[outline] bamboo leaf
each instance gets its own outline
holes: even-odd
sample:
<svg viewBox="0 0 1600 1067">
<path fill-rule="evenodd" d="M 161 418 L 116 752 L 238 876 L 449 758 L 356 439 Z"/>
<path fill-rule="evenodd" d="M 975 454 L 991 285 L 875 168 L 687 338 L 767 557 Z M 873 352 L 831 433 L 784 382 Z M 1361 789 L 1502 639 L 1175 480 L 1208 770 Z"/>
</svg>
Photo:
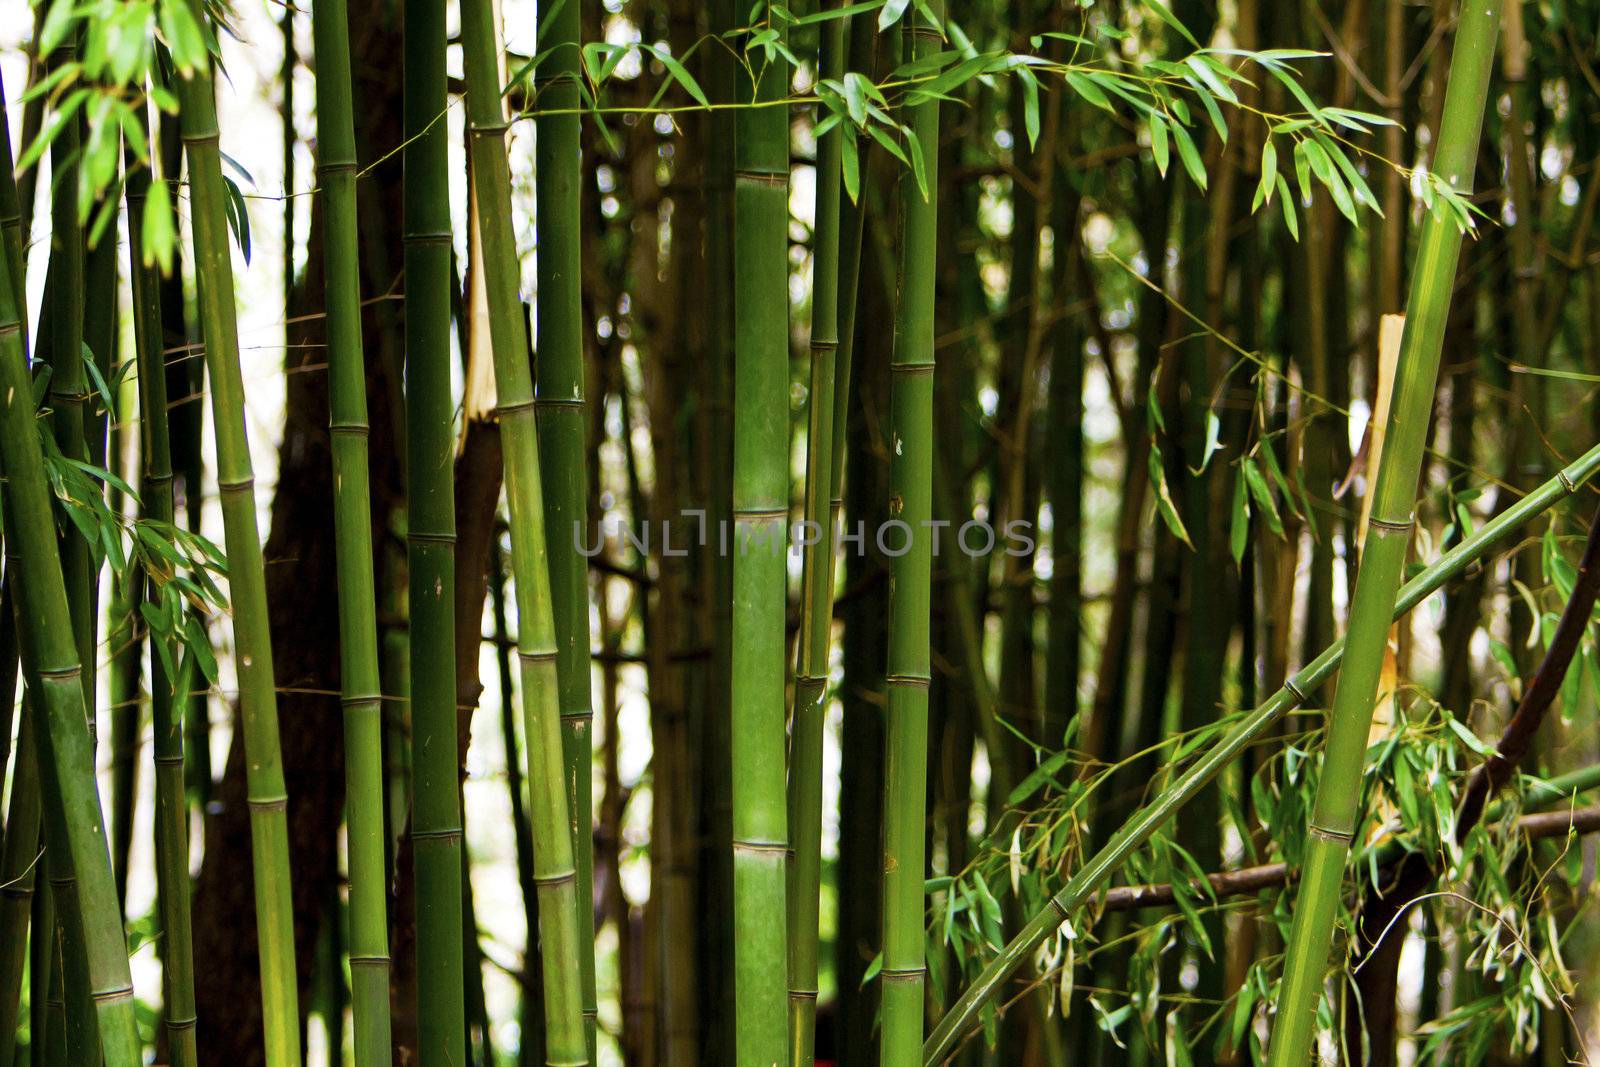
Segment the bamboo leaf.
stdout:
<svg viewBox="0 0 1600 1067">
<path fill-rule="evenodd" d="M 1150 480 L 1156 491 L 1156 500 L 1158 512 L 1171 533 L 1192 550 L 1193 544 L 1172 497 L 1168 486 L 1160 449 L 1157 443 L 1152 439 L 1148 463 Z"/>
<path fill-rule="evenodd" d="M 1018 67 L 1015 72 L 1018 86 L 1023 94 L 1024 108 L 1024 124 L 1030 148 L 1036 148 L 1040 132 L 1039 87 L 1037 77 L 1025 67 Z"/>
<path fill-rule="evenodd" d="M 1270 204 L 1275 186 L 1277 174 L 1277 152 L 1273 138 L 1269 134 L 1263 141 L 1260 165 L 1260 176 L 1251 209 L 1253 214 L 1264 203 Z"/>
<path fill-rule="evenodd" d="M 1204 472 L 1213 456 L 1220 447 L 1220 419 L 1213 410 L 1208 409 L 1206 415 L 1206 435 L 1201 458 L 1197 466 L 1189 468 L 1192 474 L 1198 476 Z"/>
<path fill-rule="evenodd" d="M 844 189 L 852 202 L 859 202 L 859 189 L 860 181 L 858 148 L 854 129 L 841 128 L 839 132 L 841 153 L 841 173 Z"/>
<path fill-rule="evenodd" d="M 1276 183 L 1279 193 L 1280 206 L 1286 226 L 1294 240 L 1298 241 L 1299 236 L 1297 218 L 1293 202 L 1286 181 L 1280 173 L 1276 178 Z"/>
<path fill-rule="evenodd" d="M 1206 171 L 1195 143 L 1186 128 L 1181 125 L 1174 125 L 1172 130 L 1180 158 L 1188 175 L 1202 191 L 1206 190 L 1208 181 Z"/>
<path fill-rule="evenodd" d="M 850 117 L 859 126 L 864 126 L 867 121 L 867 103 L 869 90 L 874 88 L 864 76 L 855 72 L 848 72 L 842 80 L 842 95 L 846 103 Z"/>
<path fill-rule="evenodd" d="M 1176 31 L 1195 48 L 1201 47 L 1199 43 L 1188 29 L 1161 0 L 1143 0 L 1143 5 L 1156 13 L 1161 20 Z"/>
<path fill-rule="evenodd" d="M 165 182 L 152 182 L 144 204 L 140 224 L 141 260 L 147 268 L 159 264 L 162 276 L 170 276 L 173 262 L 173 253 L 176 236 L 171 204 Z"/>
<path fill-rule="evenodd" d="M 1114 114 L 1115 110 L 1102 88 L 1088 75 L 1069 69 L 1063 72 L 1063 77 L 1076 93 L 1092 104 Z"/>
<path fill-rule="evenodd" d="M 1063 748 L 1038 765 L 1031 773 L 1008 794 L 1005 803 L 1006 808 L 1015 808 L 1033 796 L 1063 766 L 1072 758 L 1071 750 Z"/>
<path fill-rule="evenodd" d="M 702 88 L 690 72 L 668 50 L 653 45 L 641 43 L 640 47 L 656 58 L 667 71 L 670 77 L 681 85 L 695 101 L 705 107 L 709 107 L 710 103 Z"/>
<path fill-rule="evenodd" d="M 1207 89 L 1228 102 L 1238 104 L 1238 98 L 1233 89 L 1222 80 L 1202 56 L 1197 54 L 1186 57 L 1184 62 L 1195 74 Z"/>
<path fill-rule="evenodd" d="M 1250 511 L 1245 480 L 1241 472 L 1235 475 L 1232 497 L 1230 532 L 1230 550 L 1236 565 L 1242 564 L 1243 556 L 1248 543 Z"/>
<path fill-rule="evenodd" d="M 236 183 L 231 178 L 223 177 L 223 183 L 227 194 L 225 202 L 227 221 L 247 266 L 251 258 L 251 242 L 249 217 L 246 203 Z"/>
<path fill-rule="evenodd" d="M 1166 177 L 1169 161 L 1169 147 L 1167 121 L 1158 113 L 1152 112 L 1149 117 L 1152 154 L 1159 173 L 1162 177 Z"/>
<path fill-rule="evenodd" d="M 1252 457 L 1246 456 L 1241 461 L 1241 469 L 1251 496 L 1261 511 L 1273 533 L 1281 537 L 1284 531 L 1279 513 L 1271 490 L 1257 465 Z"/>
<path fill-rule="evenodd" d="M 38 45 L 38 52 L 41 57 L 48 57 L 66 38 L 72 27 L 74 10 L 74 0 L 52 0 L 40 30 Z"/>
</svg>

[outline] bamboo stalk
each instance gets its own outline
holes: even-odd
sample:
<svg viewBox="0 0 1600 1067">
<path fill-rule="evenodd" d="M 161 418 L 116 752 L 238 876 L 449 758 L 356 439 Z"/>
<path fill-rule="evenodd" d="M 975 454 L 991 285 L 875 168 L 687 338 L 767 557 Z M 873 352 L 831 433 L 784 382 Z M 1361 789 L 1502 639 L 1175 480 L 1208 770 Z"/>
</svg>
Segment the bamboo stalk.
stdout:
<svg viewBox="0 0 1600 1067">
<path fill-rule="evenodd" d="M 702 719 L 701 865 L 701 902 L 705 918 L 695 951 L 705 988 L 699 999 L 702 1054 L 711 1062 L 726 1062 L 734 1056 L 736 1020 L 733 972 L 731 710 L 732 554 L 710 544 L 703 547 L 705 622 L 711 645 L 707 666 L 707 705 Z M 705 227 L 704 242 L 706 325 L 709 349 L 703 368 L 707 444 L 706 511 L 716 530 L 724 529 L 732 518 L 733 264 L 733 163 L 735 110 L 725 107 L 711 111 L 705 118 Z M 732 104 L 737 100 L 735 56 L 730 49 L 718 48 L 702 51 L 704 87 L 715 104 Z M 709 0 L 705 5 L 708 30 L 720 36 L 737 25 L 735 0 Z M 616 742 L 608 733 L 607 742 L 614 757 Z"/>
<path fill-rule="evenodd" d="M 49 276 L 46 301 L 48 312 L 39 329 L 49 335 L 48 359 L 51 369 L 46 402 L 51 412 L 50 421 L 60 451 L 68 460 L 89 461 L 85 409 L 89 396 L 84 362 L 85 274 L 84 232 L 79 220 L 76 197 L 81 151 L 81 119 L 68 119 L 50 145 L 53 192 L 49 203 L 51 220 Z M 92 742 L 95 732 L 95 647 L 96 643 L 95 586 L 90 544 L 76 526 L 68 522 L 59 548 L 85 697 L 85 710 Z M 58 50 L 53 64 L 71 63 L 76 57 L 76 43 L 70 38 Z"/>
<path fill-rule="evenodd" d="M 743 1065 L 778 1064 L 788 1056 L 786 926 L 773 918 L 786 915 L 785 688 L 786 537 L 788 510 L 788 213 L 789 129 L 787 108 L 764 103 L 781 100 L 787 92 L 787 66 L 775 55 L 756 53 L 740 80 L 739 97 L 758 106 L 739 108 L 735 118 L 733 214 L 734 325 L 732 647 L 731 671 L 733 808 L 735 1038 L 737 1061 Z"/>
<path fill-rule="evenodd" d="M 884 916 L 881 1059 L 886 1066 L 914 1063 L 923 1038 L 926 814 L 925 808 L 928 690 L 931 679 L 929 624 L 931 608 L 933 426 L 934 324 L 939 106 L 936 97 L 903 108 L 902 119 L 919 139 L 908 151 L 921 151 L 927 194 L 922 191 L 913 168 L 902 171 L 900 196 L 902 221 L 900 280 L 891 375 L 890 520 L 909 528 L 907 550 L 891 559 L 888 626 L 886 739 L 884 781 Z M 903 53 L 910 62 L 930 55 L 942 46 L 939 31 L 926 19 L 943 18 L 943 0 L 932 0 L 928 12 L 905 16 Z"/>
<path fill-rule="evenodd" d="M 448 195 L 448 130 L 440 117 L 447 107 L 445 5 L 425 0 L 406 0 L 404 186 L 409 593 L 411 622 L 412 800 L 411 831 L 416 884 L 418 1051 L 422 1065 L 454 1063 L 466 1050 L 461 859 L 463 827 L 458 780 L 454 637 L 455 535 L 450 354 L 451 224 Z"/>
<path fill-rule="evenodd" d="M 544 518 L 549 537 L 549 578 L 555 625 L 557 681 L 568 812 L 577 877 L 579 961 L 587 1052 L 591 1062 L 596 1058 L 596 1010 L 593 897 L 593 747 L 588 578 L 586 561 L 576 548 L 588 507 L 584 381 L 580 196 L 582 186 L 580 4 L 557 1 L 544 19 L 538 48 L 548 56 L 537 72 L 540 107 L 550 112 L 539 120 L 535 162 L 538 314 L 535 341 L 539 356 L 536 395 L 538 442 L 545 477 Z"/>
<path fill-rule="evenodd" d="M 826 683 L 829 669 L 837 528 L 833 509 L 836 433 L 836 357 L 839 346 L 838 313 L 842 131 L 836 126 L 818 141 L 812 260 L 811 366 L 804 515 L 808 537 L 803 551 L 800 628 L 794 688 L 787 813 L 791 845 L 787 892 L 791 1065 L 805 1067 L 813 1063 L 818 989 L 819 899 L 821 868 L 822 765 Z M 844 74 L 846 18 L 835 18 L 824 25 L 819 53 L 819 76 L 839 80 Z"/>
<path fill-rule="evenodd" d="M 188 678 L 170 678 L 160 651 L 152 645 L 150 685 L 156 808 L 156 867 L 162 938 L 163 1017 L 172 1067 L 192 1067 L 197 1061 L 193 952 L 190 916 L 189 837 L 182 710 L 187 700 Z M 160 280 L 155 267 L 145 266 L 140 239 L 129 243 L 129 262 L 142 436 L 140 501 L 146 518 L 171 523 L 174 517 L 173 484 L 164 357 Z M 129 219 L 141 220 L 151 178 L 150 170 L 129 162 L 125 192 Z M 177 663 L 175 642 L 152 635 L 152 641 L 168 640 L 171 659 Z M 154 590 L 141 586 L 146 596 Z"/>
<path fill-rule="evenodd" d="M 390 1061 L 389 973 L 382 749 L 382 692 L 379 669 L 369 488 L 368 423 L 357 244 L 356 154 L 346 0 L 314 0 L 312 18 L 316 62 L 317 172 L 325 203 L 325 293 L 341 653 L 341 692 L 344 714 L 349 902 L 349 942 L 355 1058 L 358 1067 Z"/>
<path fill-rule="evenodd" d="M 1312 1043 L 1344 868 L 1360 804 L 1359 781 L 1393 608 L 1412 531 L 1416 489 L 1462 238 L 1460 231 L 1442 208 L 1424 217 L 1408 303 L 1393 402 L 1365 542 L 1349 614 L 1346 663 L 1332 703 L 1322 776 L 1311 816 L 1302 883 L 1297 896 L 1268 1062 L 1283 1067 L 1305 1063 Z M 1489 0 L 1474 0 L 1462 7 L 1434 170 L 1461 192 L 1470 190 L 1502 6 Z"/>
<path fill-rule="evenodd" d="M 34 931 L 47 931 L 30 938 L 28 969 L 30 1005 L 30 1039 L 29 1060 L 37 1059 L 42 1063 L 49 1063 L 46 1046 L 49 1029 L 49 989 L 54 970 L 55 923 L 54 904 L 47 878 L 43 877 L 41 853 L 41 872 L 36 875 L 37 888 L 34 896 L 31 927 Z"/>
<path fill-rule="evenodd" d="M 83 688 L 47 480 L 8 257 L 0 256 L 0 396 L 0 460 L 6 469 L 7 540 L 17 561 L 19 636 L 35 712 L 44 728 L 37 737 L 46 808 L 54 808 L 66 846 L 60 859 L 69 860 L 77 882 L 75 894 L 83 925 L 78 938 L 86 962 L 88 989 L 98 1021 L 101 1051 L 109 1067 L 135 1067 L 142 1059 L 134 1018 L 130 971 L 97 787 Z"/>
<path fill-rule="evenodd" d="M 25 708 L 18 725 L 9 808 L 6 813 L 4 848 L 0 853 L 0 935 L 0 1067 L 10 1067 L 14 1061 L 26 949 L 40 858 L 40 789 L 36 762 L 38 749 L 33 737 L 33 715 Z M 34 937 L 40 937 L 36 927 Z"/>
<path fill-rule="evenodd" d="M 923 1047 L 924 1063 L 943 1063 L 976 1019 L 980 1009 L 997 995 L 1006 979 L 1029 959 L 1034 949 L 1079 907 L 1127 859 L 1233 759 L 1284 715 L 1305 703 L 1311 694 L 1336 671 L 1344 655 L 1344 639 L 1337 640 L 1294 674 L 1279 690 L 1241 719 L 1179 775 L 1161 795 L 1135 812 L 994 958 L 939 1023 Z M 1572 494 L 1600 469 L 1600 448 L 1598 444 L 1418 573 L 1398 591 L 1392 615 L 1403 615 L 1488 553 L 1489 549 L 1522 525 Z"/>
<path fill-rule="evenodd" d="M 216 446 L 217 478 L 223 515 L 240 694 L 239 725 L 245 746 L 266 1060 L 273 1067 L 297 1067 L 301 1058 L 286 807 L 268 610 L 252 468 L 244 416 L 244 389 L 240 367 L 230 240 L 227 226 L 213 76 L 209 68 L 198 68 L 175 79 L 180 103 L 181 135 L 188 164 L 196 277 L 205 281 L 199 288 Z M 197 20 L 207 17 L 199 0 L 190 4 Z"/>
<path fill-rule="evenodd" d="M 506 783 L 515 850 L 518 885 L 523 902 L 525 926 L 530 935 L 538 930 L 537 891 L 533 871 L 531 833 L 526 812 L 525 795 L 515 720 L 515 701 L 509 651 L 511 646 L 506 616 L 503 554 L 497 535 L 490 553 L 489 587 L 495 638 L 495 655 L 501 714 L 501 737 L 505 755 Z M 542 1061 L 542 1047 L 537 1058 L 530 1054 L 542 1031 L 541 1007 L 537 1001 L 536 976 L 532 975 L 534 939 L 530 936 L 523 968 L 528 977 L 519 991 L 520 1003 L 518 1017 L 521 1034 L 518 1063 L 530 1064 Z"/>
<path fill-rule="evenodd" d="M 9 122 L 9 114 L 3 82 L 0 80 L 0 241 L 14 289 L 15 307 L 25 330 L 26 322 L 24 227 L 12 152 Z"/>
<path fill-rule="evenodd" d="M 522 307 L 518 292 L 519 266 L 512 223 L 505 122 L 498 74 L 499 34 L 489 0 L 470 0 L 462 5 L 462 34 L 467 85 L 467 114 L 473 188 L 477 196 L 499 418 L 503 447 L 518 625 L 518 652 L 525 723 L 535 875 L 538 884 L 548 1064 L 588 1063 L 582 1000 L 582 956 L 592 949 L 580 941 L 578 882 L 563 761 L 557 662 L 558 647 L 552 605 L 539 445 Z"/>
</svg>

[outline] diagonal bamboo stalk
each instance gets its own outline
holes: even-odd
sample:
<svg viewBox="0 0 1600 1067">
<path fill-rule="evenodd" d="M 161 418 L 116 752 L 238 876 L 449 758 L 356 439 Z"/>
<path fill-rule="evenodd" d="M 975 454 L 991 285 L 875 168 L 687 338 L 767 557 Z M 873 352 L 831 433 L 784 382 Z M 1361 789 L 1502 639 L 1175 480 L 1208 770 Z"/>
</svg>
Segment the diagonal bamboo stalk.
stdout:
<svg viewBox="0 0 1600 1067">
<path fill-rule="evenodd" d="M 1423 220 L 1408 302 L 1394 397 L 1363 550 L 1349 613 L 1346 661 L 1332 703 L 1322 774 L 1312 812 L 1302 882 L 1297 895 L 1268 1062 L 1279 1067 L 1304 1064 L 1312 1043 L 1344 871 L 1360 803 L 1359 783 L 1390 622 L 1412 532 L 1416 489 L 1463 235 L 1442 206 Z M 1469 0 L 1461 8 L 1434 170 L 1460 192 L 1471 189 L 1502 5 L 1491 0 Z"/>
<path fill-rule="evenodd" d="M 180 105 L 181 135 L 188 163 L 194 252 L 209 374 L 217 461 L 240 691 L 240 730 L 245 747 L 266 1059 L 270 1067 L 298 1067 L 301 1057 L 285 792 L 261 542 L 245 420 L 230 241 L 227 222 L 213 76 L 210 68 L 196 68 L 175 78 Z M 191 0 L 196 21 L 208 18 L 199 0 Z"/>
<path fill-rule="evenodd" d="M 468 0 L 461 11 L 472 182 L 478 204 L 498 408 L 503 447 L 517 613 L 517 642 L 527 740 L 528 777 L 536 880 L 539 887 L 540 935 L 545 984 L 547 1064 L 587 1064 L 581 957 L 592 949 L 580 939 L 578 886 L 561 738 L 556 632 L 551 595 L 540 452 L 522 306 L 518 295 L 519 264 L 512 225 L 510 182 L 498 61 L 500 42 L 492 5 L 488 0 Z"/>
<path fill-rule="evenodd" d="M 923 1049 L 924 1063 L 943 1063 L 976 1019 L 980 1009 L 997 995 L 1004 981 L 1027 961 L 1034 949 L 1079 907 L 1139 847 L 1230 762 L 1281 717 L 1305 703 L 1310 693 L 1334 674 L 1344 656 L 1344 639 L 1338 640 L 1293 675 L 1280 689 L 1237 723 L 1178 776 L 1163 794 L 1134 813 L 1095 855 L 1088 859 L 1038 914 L 996 956 L 934 1029 Z M 1598 444 L 1428 566 L 1399 590 L 1392 614 L 1401 616 L 1488 553 L 1489 549 L 1527 522 L 1572 494 L 1600 470 L 1600 449 Z"/>
<path fill-rule="evenodd" d="M 82 921 L 80 937 L 88 990 L 98 1020 L 100 1050 L 108 1067 L 135 1067 L 142 1059 L 134 1018 L 130 972 L 97 787 L 80 664 L 69 612 L 52 508 L 8 257 L 0 256 L 0 405 L 0 460 L 6 469 L 7 551 L 22 564 L 17 568 L 19 637 L 36 720 L 40 777 L 44 784 L 44 807 L 53 809 L 76 881 L 73 904 Z"/>
<path fill-rule="evenodd" d="M 363 351 L 357 239 L 356 154 L 346 5 L 344 0 L 314 0 L 312 18 L 317 71 L 315 83 L 318 120 L 317 171 L 325 202 L 325 300 L 329 356 L 330 421 L 341 650 L 341 683 L 344 723 L 349 891 L 349 941 L 355 1057 L 358 1067 L 387 1062 L 391 1057 L 389 1004 L 390 964 L 387 927 L 387 884 L 383 807 L 382 718 L 370 504 L 365 360 Z"/>
</svg>

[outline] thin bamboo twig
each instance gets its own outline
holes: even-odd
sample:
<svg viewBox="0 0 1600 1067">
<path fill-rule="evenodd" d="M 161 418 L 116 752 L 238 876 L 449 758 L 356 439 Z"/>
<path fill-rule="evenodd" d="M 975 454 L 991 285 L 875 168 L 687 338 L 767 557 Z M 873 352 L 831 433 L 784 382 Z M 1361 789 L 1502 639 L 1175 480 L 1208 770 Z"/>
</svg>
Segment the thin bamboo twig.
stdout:
<svg viewBox="0 0 1600 1067">
<path fill-rule="evenodd" d="M 922 1049 L 925 1064 L 943 1063 L 977 1017 L 979 1010 L 997 995 L 1003 982 L 1029 959 L 1034 949 L 1079 907 L 1145 841 L 1278 719 L 1301 705 L 1339 666 L 1344 654 L 1344 639 L 1338 640 L 1294 674 L 1273 695 L 1241 719 L 1176 778 L 1164 793 L 1135 812 L 996 956 L 937 1025 Z M 1395 599 L 1394 616 L 1402 615 L 1487 554 L 1487 550 L 1528 521 L 1572 494 L 1600 469 L 1599 444 L 1440 557 L 1403 586 Z"/>
</svg>

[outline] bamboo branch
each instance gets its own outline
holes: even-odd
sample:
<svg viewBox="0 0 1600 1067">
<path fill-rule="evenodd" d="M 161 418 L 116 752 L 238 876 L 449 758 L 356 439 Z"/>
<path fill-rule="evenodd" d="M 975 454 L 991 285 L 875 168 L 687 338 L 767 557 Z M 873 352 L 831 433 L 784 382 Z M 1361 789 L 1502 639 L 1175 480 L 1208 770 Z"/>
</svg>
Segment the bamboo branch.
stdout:
<svg viewBox="0 0 1600 1067">
<path fill-rule="evenodd" d="M 1089 859 L 988 965 L 935 1028 L 922 1049 L 925 1063 L 942 1063 L 977 1018 L 980 1009 L 997 995 L 1005 980 L 1031 958 L 1032 951 L 1094 893 L 1095 889 L 1196 794 L 1278 719 L 1304 703 L 1336 670 L 1344 656 L 1344 642 L 1341 638 L 1300 669 L 1277 692 L 1238 723 L 1191 764 L 1160 797 L 1136 811 L 1094 856 Z M 1487 553 L 1490 548 L 1523 524 L 1574 492 L 1600 469 L 1599 444 L 1440 557 L 1399 590 L 1393 614 L 1404 614 Z"/>
</svg>

